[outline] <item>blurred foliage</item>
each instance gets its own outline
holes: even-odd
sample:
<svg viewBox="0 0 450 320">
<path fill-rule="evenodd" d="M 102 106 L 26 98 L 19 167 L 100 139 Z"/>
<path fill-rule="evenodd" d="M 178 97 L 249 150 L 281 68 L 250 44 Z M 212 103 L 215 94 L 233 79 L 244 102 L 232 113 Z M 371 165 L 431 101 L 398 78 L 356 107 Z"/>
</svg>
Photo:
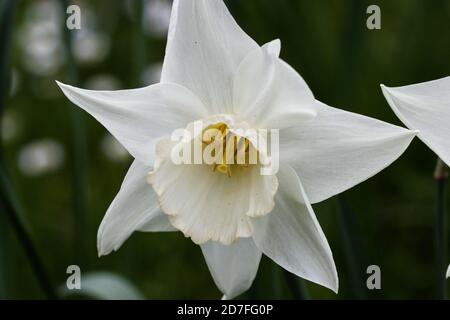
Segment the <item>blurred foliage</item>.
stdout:
<svg viewBox="0 0 450 320">
<path fill-rule="evenodd" d="M 102 141 L 107 131 L 87 114 L 82 116 L 87 132 L 87 219 L 82 236 L 87 245 L 86 252 L 77 259 L 75 236 L 72 191 L 71 107 L 55 84 L 54 79 L 66 79 L 69 68 L 64 52 L 42 40 L 31 51 L 50 55 L 44 61 L 61 61 L 54 71 L 40 74 L 32 72 L 44 66 L 42 61 L 31 61 L 23 52 L 27 32 L 33 34 L 28 27 L 40 2 L 53 3 L 62 15 L 64 11 L 59 1 L 37 0 L 21 0 L 18 4 L 14 25 L 12 53 L 12 69 L 17 87 L 7 102 L 7 114 L 15 120 L 15 137 L 10 141 L 3 141 L 4 153 L 36 244 L 54 283 L 65 283 L 67 265 L 78 264 L 83 272 L 105 270 L 119 274 L 134 283 L 146 298 L 217 298 L 221 296 L 211 278 L 199 248 L 178 233 L 135 233 L 118 252 L 97 259 L 96 244 L 96 231 L 107 208 L 117 192 L 131 160 L 112 161 L 102 150 Z M 379 85 L 398 86 L 440 78 L 450 74 L 450 2 L 446 0 L 427 1 L 423 0 L 315 0 L 228 0 L 227 4 L 240 25 L 261 44 L 280 37 L 283 45 L 281 56 L 300 72 L 318 99 L 330 105 L 401 125 L 383 98 Z M 378 264 L 382 271 L 382 291 L 366 293 L 369 298 L 434 298 L 433 235 L 435 189 L 432 177 L 436 156 L 417 139 L 402 157 L 383 172 L 345 193 L 362 240 L 360 244 L 368 264 Z M 103 60 L 86 63 L 82 58 L 75 60 L 80 86 L 85 87 L 94 76 L 107 75 L 108 85 L 125 89 L 150 84 L 164 56 L 165 34 L 154 25 L 156 32 L 148 31 L 159 17 L 164 24 L 164 17 L 154 13 L 143 19 L 141 15 L 158 2 L 161 15 L 165 15 L 163 0 L 149 0 L 142 4 L 137 0 L 119 1 L 94 0 L 72 2 L 80 5 L 82 13 L 82 30 L 91 24 L 90 28 L 104 36 L 82 47 L 82 52 L 88 52 L 96 42 L 107 39 L 93 55 L 105 55 Z M 16 237 L 6 231 L 4 217 L 0 214 L 0 259 L 6 259 L 2 265 L 7 267 L 7 282 L 1 285 L 0 297 L 17 298 L 43 298 Z M 312 283 L 307 284 L 311 298 L 337 299 L 354 298 L 340 234 L 336 199 L 331 199 L 314 207 L 333 251 L 340 278 L 339 296 Z M 19 161 L 21 152 L 26 144 L 41 139 L 51 139 L 62 144 L 65 154 L 63 165 L 45 174 L 35 176 L 25 175 Z M 261 298 L 292 298 L 285 281 L 274 291 L 272 264 L 264 257 L 254 287 L 242 297 Z M 380 5 L 382 14 L 382 30 L 369 31 L 366 27 L 366 8 L 372 4 Z M 56 28 L 62 34 L 66 16 L 56 21 Z"/>
</svg>

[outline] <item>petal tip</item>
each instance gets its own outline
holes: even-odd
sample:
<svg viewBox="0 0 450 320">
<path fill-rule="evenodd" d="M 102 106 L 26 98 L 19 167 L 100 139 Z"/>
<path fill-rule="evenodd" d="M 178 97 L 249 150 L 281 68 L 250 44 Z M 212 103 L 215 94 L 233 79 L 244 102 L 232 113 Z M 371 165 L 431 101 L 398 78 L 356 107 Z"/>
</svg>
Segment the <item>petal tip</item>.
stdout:
<svg viewBox="0 0 450 320">
<path fill-rule="evenodd" d="M 55 80 L 55 82 L 60 89 L 63 90 L 64 90 L 64 89 L 66 85 L 63 83 L 57 80 Z"/>
<path fill-rule="evenodd" d="M 65 96 L 70 99 L 68 95 L 70 92 L 70 87 L 72 87 L 68 85 L 61 82 L 57 80 L 55 80 L 56 83 Z"/>
<path fill-rule="evenodd" d="M 330 279 L 329 283 L 325 284 L 325 282 L 323 285 L 334 292 L 336 294 L 338 294 L 339 290 L 339 279 L 336 267 L 334 265 L 332 273 L 332 279 Z"/>
<path fill-rule="evenodd" d="M 381 89 L 384 95 L 387 95 L 385 94 L 390 93 L 389 89 L 391 88 L 386 86 L 387 85 L 381 84 L 380 85 Z"/>
<path fill-rule="evenodd" d="M 337 277 L 336 276 L 336 281 L 333 287 L 331 288 L 330 289 L 336 294 L 340 293 L 339 292 L 339 281 Z"/>
<path fill-rule="evenodd" d="M 106 247 L 101 243 L 99 243 L 98 246 L 98 258 L 100 258 L 108 255 L 114 251 L 117 251 L 118 248 L 110 248 Z"/>
<path fill-rule="evenodd" d="M 68 85 L 57 80 L 55 80 L 56 84 L 62 89 L 66 87 L 68 87 Z"/>
<path fill-rule="evenodd" d="M 111 254 L 111 250 L 107 251 L 109 250 L 104 250 L 106 249 L 99 247 L 102 245 L 100 244 L 99 243 L 98 252 L 98 258 L 100 258 L 109 254 L 110 252 Z"/>
<path fill-rule="evenodd" d="M 267 50 L 267 53 L 273 56 L 278 57 L 279 57 L 281 50 L 281 40 L 279 39 L 276 39 L 262 46 Z"/>
</svg>

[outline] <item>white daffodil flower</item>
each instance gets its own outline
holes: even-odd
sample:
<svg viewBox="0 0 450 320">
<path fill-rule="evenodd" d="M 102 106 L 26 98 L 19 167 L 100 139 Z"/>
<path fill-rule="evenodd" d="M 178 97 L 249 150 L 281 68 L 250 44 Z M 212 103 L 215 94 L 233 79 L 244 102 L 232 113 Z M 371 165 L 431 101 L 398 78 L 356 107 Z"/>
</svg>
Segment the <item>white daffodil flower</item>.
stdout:
<svg viewBox="0 0 450 320">
<path fill-rule="evenodd" d="M 391 88 L 381 85 L 382 90 L 385 97 L 394 112 L 397 116 L 408 128 L 419 131 L 418 136 L 426 145 L 438 155 L 440 159 L 450 166 L 450 75 L 449 77 L 427 82 L 407 86 Z M 450 265 L 445 276 L 450 277 Z"/>
<path fill-rule="evenodd" d="M 401 155 L 414 137 L 414 132 L 370 118 L 332 108 L 316 100 L 301 76 L 279 57 L 280 41 L 276 40 L 261 47 L 239 28 L 222 0 L 175 0 L 173 4 L 166 54 L 160 83 L 140 89 L 119 91 L 89 91 L 58 83 L 65 94 L 71 101 L 88 112 L 107 128 L 135 159 L 117 195 L 102 221 L 98 234 L 98 250 L 100 255 L 105 255 L 119 248 L 134 231 L 180 231 L 200 245 L 215 282 L 227 298 L 233 298 L 249 288 L 256 274 L 262 253 L 290 272 L 338 292 L 338 277 L 330 248 L 310 204 L 324 200 L 354 186 L 381 171 Z M 172 144 L 170 138 L 175 129 L 188 127 L 199 120 L 223 133 L 238 132 L 238 128 L 279 129 L 279 172 L 275 175 L 261 175 L 257 165 L 224 165 L 220 163 L 195 165 L 175 164 L 170 157 Z M 259 159 L 265 158 L 264 151 L 257 148 L 251 136 L 238 136 L 246 145 L 255 148 Z"/>
<path fill-rule="evenodd" d="M 450 163 L 450 76 L 442 79 L 401 87 L 391 88 L 381 85 L 384 96 L 397 116 L 408 128 L 419 131 L 418 137 L 444 161 L 448 166 Z"/>
</svg>

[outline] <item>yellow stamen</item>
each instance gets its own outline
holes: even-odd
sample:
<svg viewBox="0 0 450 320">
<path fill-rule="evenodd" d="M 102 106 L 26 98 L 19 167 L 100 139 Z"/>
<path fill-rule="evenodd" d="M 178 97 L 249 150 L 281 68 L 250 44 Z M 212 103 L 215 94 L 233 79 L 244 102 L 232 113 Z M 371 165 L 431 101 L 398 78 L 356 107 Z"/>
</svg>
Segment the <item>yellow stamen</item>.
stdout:
<svg viewBox="0 0 450 320">
<path fill-rule="evenodd" d="M 250 143 L 247 138 L 239 137 L 230 132 L 226 123 L 217 123 L 206 128 L 201 141 L 206 145 L 218 142 L 221 147 L 222 156 L 221 163 L 217 163 L 213 165 L 213 170 L 231 177 L 231 165 L 240 165 L 244 167 L 248 167 L 250 158 L 249 155 Z M 239 162 L 237 161 L 239 153 L 241 158 Z M 227 155 L 232 157 L 231 159 L 227 159 Z M 243 155 L 244 160 L 241 159 Z M 220 138 L 220 141 L 216 140 Z"/>
</svg>

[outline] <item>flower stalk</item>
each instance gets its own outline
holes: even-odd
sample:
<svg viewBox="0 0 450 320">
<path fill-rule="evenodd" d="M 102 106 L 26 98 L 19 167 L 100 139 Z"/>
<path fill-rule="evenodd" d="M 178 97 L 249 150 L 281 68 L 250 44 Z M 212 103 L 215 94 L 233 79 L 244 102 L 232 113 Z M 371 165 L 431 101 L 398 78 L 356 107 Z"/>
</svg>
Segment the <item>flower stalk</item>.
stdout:
<svg viewBox="0 0 450 320">
<path fill-rule="evenodd" d="M 447 258 L 447 222 L 445 214 L 445 198 L 446 185 L 448 177 L 448 166 L 439 158 L 438 158 L 434 174 L 434 178 L 436 182 L 436 205 L 435 228 L 435 242 L 436 276 L 436 280 L 437 298 L 444 300 L 447 298 L 446 276 Z"/>
<path fill-rule="evenodd" d="M 351 210 L 343 194 L 337 196 L 339 208 L 339 221 L 344 252 L 347 263 L 351 285 L 354 295 L 356 299 L 365 299 L 366 297 L 364 285 L 365 282 L 362 276 L 363 266 L 361 252 L 356 244 L 362 243 L 356 233 L 357 228 L 354 224 L 355 219 Z"/>
<path fill-rule="evenodd" d="M 56 299 L 57 297 L 53 286 L 42 261 L 39 255 L 28 231 L 23 221 L 16 205 L 11 200 L 10 194 L 12 190 L 2 167 L 0 170 L 0 197 L 1 209 L 7 216 L 25 252 L 31 267 L 42 290 L 48 299 Z"/>
<path fill-rule="evenodd" d="M 13 24 L 14 1 L 4 1 L 0 7 L 0 41 L 3 45 L 2 50 L 0 50 L 0 118 L 3 113 L 5 106 L 7 94 L 5 93 L 9 92 L 10 78 L 10 72 L 9 68 L 10 64 L 10 54 L 11 36 Z M 3 283 L 0 287 L 0 299 L 6 299 L 8 294 L 9 265 L 6 252 L 10 241 L 10 232 L 6 216 L 0 215 L 0 283 Z M 3 156 L 0 152 L 0 162 L 3 161 Z"/>
</svg>

